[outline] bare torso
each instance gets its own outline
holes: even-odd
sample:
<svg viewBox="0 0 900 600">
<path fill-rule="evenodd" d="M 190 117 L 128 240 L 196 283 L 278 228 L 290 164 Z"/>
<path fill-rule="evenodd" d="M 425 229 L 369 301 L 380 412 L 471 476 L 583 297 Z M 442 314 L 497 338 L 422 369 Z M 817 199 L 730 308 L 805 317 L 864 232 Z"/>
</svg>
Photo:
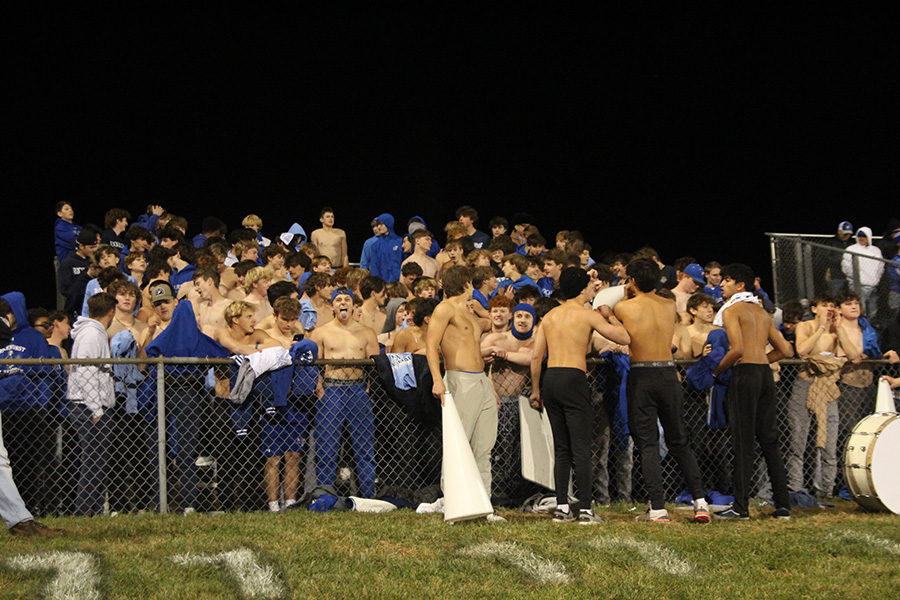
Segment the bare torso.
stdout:
<svg viewBox="0 0 900 600">
<path fill-rule="evenodd" d="M 707 337 L 711 331 L 718 328 L 710 324 L 696 321 L 686 328 L 691 338 L 691 351 L 692 357 L 699 357 L 703 353 L 703 349 L 706 344 Z"/>
<path fill-rule="evenodd" d="M 475 316 L 468 311 L 464 302 L 456 302 L 455 298 L 441 302 L 435 310 L 436 315 L 440 310 L 447 318 L 447 325 L 440 340 L 440 350 L 444 360 L 445 369 L 475 372 L 484 370 L 484 362 L 481 355 L 480 342 L 482 328 Z"/>
<path fill-rule="evenodd" d="M 312 232 L 310 240 L 319 250 L 322 255 L 328 256 L 335 267 L 345 266 L 344 262 L 346 255 L 346 234 L 342 229 L 332 228 L 329 229 L 321 228 Z"/>
<path fill-rule="evenodd" d="M 124 330 L 130 330 L 139 347 L 145 346 L 147 342 L 148 332 L 149 328 L 147 323 L 133 316 L 116 314 L 107 331 L 110 340 L 118 333 Z"/>
<path fill-rule="evenodd" d="M 232 301 L 227 298 L 223 298 L 210 302 L 200 301 L 193 305 L 197 308 L 195 313 L 199 329 L 206 335 L 212 336 L 218 328 L 226 326 L 225 316 L 225 310 Z"/>
<path fill-rule="evenodd" d="M 315 329 L 310 335 L 310 339 L 318 345 L 321 357 L 327 359 L 363 359 L 378 353 L 378 345 L 374 330 L 351 319 L 345 322 L 333 318 L 329 323 Z M 363 369 L 356 367 L 329 366 L 325 366 L 325 376 L 336 379 L 361 379 L 364 375 Z"/>
<path fill-rule="evenodd" d="M 676 306 L 673 301 L 659 297 L 653 292 L 639 293 L 633 298 L 619 302 L 615 307 L 615 313 L 630 335 L 630 362 L 661 361 L 669 361 L 673 359 L 672 348 L 676 314 Z"/>
<path fill-rule="evenodd" d="M 400 331 L 396 333 L 393 343 L 392 351 L 396 353 L 409 352 L 415 354 L 425 354 L 426 346 L 426 342 L 427 328 L 424 329 L 416 326 L 412 326 Z"/>
<path fill-rule="evenodd" d="M 743 348 L 743 354 L 736 364 L 770 364 L 767 355 L 767 345 L 770 335 L 770 331 L 774 328 L 771 317 L 758 305 L 746 302 L 739 302 L 726 309 L 726 330 L 729 324 L 736 321 L 736 325 L 739 329 Z M 732 339 L 734 328 L 729 332 L 729 340 Z"/>
<path fill-rule="evenodd" d="M 403 262 L 404 265 L 408 262 L 414 262 L 420 265 L 423 270 L 423 276 L 428 277 L 435 278 L 441 266 L 439 262 L 425 254 L 414 253 Z"/>
</svg>

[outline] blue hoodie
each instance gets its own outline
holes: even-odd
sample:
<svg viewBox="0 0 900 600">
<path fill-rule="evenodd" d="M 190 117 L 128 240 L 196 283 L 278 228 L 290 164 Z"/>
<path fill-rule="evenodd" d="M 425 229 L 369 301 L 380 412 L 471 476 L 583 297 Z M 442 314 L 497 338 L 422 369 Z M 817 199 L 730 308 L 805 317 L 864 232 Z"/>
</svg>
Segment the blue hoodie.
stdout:
<svg viewBox="0 0 900 600">
<path fill-rule="evenodd" d="M 360 261 L 360 267 L 369 270 L 372 275 L 377 276 L 388 282 L 399 281 L 402 261 L 402 239 L 394 231 L 394 219 L 392 215 L 385 213 L 376 217 L 373 221 L 379 221 L 387 227 L 387 231 L 385 235 L 370 237 L 364 244 Z"/>
<path fill-rule="evenodd" d="M 47 385 L 52 375 L 53 367 L 30 365 L 0 365 L 0 412 L 6 413 L 24 410 L 33 407 L 45 407 L 59 390 L 53 389 Z M 27 311 L 24 295 L 20 292 L 12 292 L 1 296 L 10 304 L 17 326 L 12 330 L 13 336 L 9 344 L 0 351 L 0 358 L 7 359 L 30 358 L 51 358 L 49 346 L 41 333 L 28 325 Z"/>
<path fill-rule="evenodd" d="M 55 246 L 56 255 L 61 263 L 69 253 L 76 249 L 76 239 L 82 228 L 81 226 L 67 221 L 61 218 L 57 218 L 54 228 Z"/>
</svg>

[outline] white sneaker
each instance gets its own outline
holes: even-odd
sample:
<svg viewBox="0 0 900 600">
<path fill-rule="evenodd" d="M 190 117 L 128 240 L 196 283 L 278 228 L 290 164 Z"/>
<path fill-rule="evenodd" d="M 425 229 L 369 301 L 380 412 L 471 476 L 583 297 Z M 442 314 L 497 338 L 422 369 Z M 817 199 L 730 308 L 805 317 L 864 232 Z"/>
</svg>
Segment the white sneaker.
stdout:
<svg viewBox="0 0 900 600">
<path fill-rule="evenodd" d="M 281 512 L 281 508 L 279 503 L 276 499 L 276 501 L 270 501 L 268 504 L 269 512 L 275 513 L 279 513 Z"/>
<path fill-rule="evenodd" d="M 502 523 L 506 523 L 508 522 L 505 518 L 501 516 L 496 512 L 493 513 L 485 517 L 488 523 L 493 523 L 497 524 Z"/>
<path fill-rule="evenodd" d="M 186 516 L 197 513 L 193 507 L 192 507 L 188 507 L 184 509 L 184 516 Z"/>
</svg>

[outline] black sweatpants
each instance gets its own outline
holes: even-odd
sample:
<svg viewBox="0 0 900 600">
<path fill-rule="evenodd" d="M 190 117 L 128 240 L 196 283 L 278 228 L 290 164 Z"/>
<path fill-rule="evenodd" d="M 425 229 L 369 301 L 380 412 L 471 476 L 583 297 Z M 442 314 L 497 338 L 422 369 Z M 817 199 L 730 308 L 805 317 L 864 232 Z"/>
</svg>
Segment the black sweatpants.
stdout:
<svg viewBox="0 0 900 600">
<path fill-rule="evenodd" d="M 543 378 L 542 397 L 554 437 L 554 453 L 555 457 L 554 474 L 558 504 L 567 504 L 570 472 L 574 468 L 574 480 L 578 503 L 570 509 L 574 511 L 591 508 L 592 478 L 591 445 L 594 418 L 589 388 L 585 372 L 577 368 L 553 367 L 547 369 Z"/>
<path fill-rule="evenodd" d="M 686 484 L 695 499 L 704 498 L 704 491 L 700 471 L 695 454 L 689 445 L 684 418 L 684 402 L 681 386 L 674 366 L 633 366 L 629 371 L 626 389 L 628 408 L 628 425 L 632 437 L 641 457 L 642 473 L 652 510 L 664 509 L 665 495 L 662 478 L 658 427 L 657 418 L 662 425 L 668 450 L 678 463 Z"/>
<path fill-rule="evenodd" d="M 779 438 L 776 428 L 775 386 L 770 366 L 766 364 L 740 364 L 735 366 L 726 394 L 726 403 L 734 453 L 734 510 L 745 515 L 748 511 L 749 505 L 750 484 L 755 462 L 755 441 L 759 442 L 772 484 L 773 499 L 777 508 L 791 508 L 785 469 L 779 446 Z"/>
</svg>

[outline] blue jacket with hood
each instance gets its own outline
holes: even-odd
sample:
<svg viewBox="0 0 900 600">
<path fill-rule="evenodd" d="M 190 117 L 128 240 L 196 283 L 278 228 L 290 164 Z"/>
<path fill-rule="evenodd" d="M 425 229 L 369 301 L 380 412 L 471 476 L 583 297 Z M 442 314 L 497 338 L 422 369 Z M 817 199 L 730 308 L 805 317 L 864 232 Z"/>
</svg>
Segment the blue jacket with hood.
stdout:
<svg viewBox="0 0 900 600">
<path fill-rule="evenodd" d="M 385 213 L 374 218 L 385 225 L 388 231 L 386 235 L 369 238 L 364 244 L 360 261 L 360 267 L 369 270 L 372 275 L 377 276 L 388 282 L 399 281 L 402 261 L 402 239 L 394 231 L 394 219 L 392 215 Z"/>
<path fill-rule="evenodd" d="M 33 407 L 45 407 L 59 391 L 45 384 L 51 379 L 53 368 L 48 366 L 26 365 L 0 365 L 0 412 L 6 413 L 24 410 Z M 27 311 L 24 295 L 20 292 L 11 292 L 2 296 L 10 305 L 16 321 L 16 327 L 12 330 L 13 336 L 9 344 L 0 351 L 0 358 L 6 359 L 29 358 L 51 358 L 49 346 L 42 334 L 28 325 Z"/>
</svg>

